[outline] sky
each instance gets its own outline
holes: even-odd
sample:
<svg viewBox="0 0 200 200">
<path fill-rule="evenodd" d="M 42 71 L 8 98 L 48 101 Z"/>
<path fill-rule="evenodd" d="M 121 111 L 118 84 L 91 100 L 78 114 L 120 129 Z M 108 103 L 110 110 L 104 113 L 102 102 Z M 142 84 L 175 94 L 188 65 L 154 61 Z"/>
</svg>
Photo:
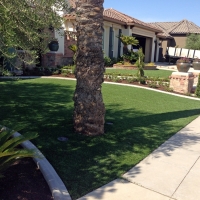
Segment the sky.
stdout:
<svg viewBox="0 0 200 200">
<path fill-rule="evenodd" d="M 184 19 L 188 19 L 187 20 L 192 22 L 199 26 L 200 26 L 200 0 L 104 0 L 104 8 L 112 8 L 130 16 L 140 20 L 144 22 L 178 22 Z"/>
</svg>

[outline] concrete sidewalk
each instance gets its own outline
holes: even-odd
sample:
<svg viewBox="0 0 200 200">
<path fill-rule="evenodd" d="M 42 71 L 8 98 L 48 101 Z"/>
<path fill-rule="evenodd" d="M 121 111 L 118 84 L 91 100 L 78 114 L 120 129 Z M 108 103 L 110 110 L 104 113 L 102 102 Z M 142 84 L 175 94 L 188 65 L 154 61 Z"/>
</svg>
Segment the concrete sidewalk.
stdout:
<svg viewBox="0 0 200 200">
<path fill-rule="evenodd" d="M 80 200 L 92 200 L 96 199 L 111 200 L 179 200 L 200 200 L 200 128 L 200 116 L 169 139 L 147 157 L 129 171 L 123 175 L 123 179 L 117 179 L 94 191 L 79 199 Z"/>
</svg>

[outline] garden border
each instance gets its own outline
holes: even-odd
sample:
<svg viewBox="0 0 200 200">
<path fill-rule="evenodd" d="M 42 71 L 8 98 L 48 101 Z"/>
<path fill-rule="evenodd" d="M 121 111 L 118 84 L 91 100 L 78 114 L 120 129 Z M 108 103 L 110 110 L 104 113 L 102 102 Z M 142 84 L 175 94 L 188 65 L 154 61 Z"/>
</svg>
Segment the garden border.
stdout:
<svg viewBox="0 0 200 200">
<path fill-rule="evenodd" d="M 66 187 L 61 179 L 58 175 L 55 170 L 49 162 L 45 157 L 39 150 L 35 145 L 28 140 L 28 141 L 23 142 L 21 145 L 22 147 L 27 149 L 36 151 L 38 157 L 33 158 L 34 161 L 40 170 L 44 177 L 51 191 L 54 200 L 71 200 L 70 194 L 69 193 Z M 17 137 L 21 136 L 21 134 L 17 132 L 16 131 L 13 135 L 13 137 Z"/>
</svg>

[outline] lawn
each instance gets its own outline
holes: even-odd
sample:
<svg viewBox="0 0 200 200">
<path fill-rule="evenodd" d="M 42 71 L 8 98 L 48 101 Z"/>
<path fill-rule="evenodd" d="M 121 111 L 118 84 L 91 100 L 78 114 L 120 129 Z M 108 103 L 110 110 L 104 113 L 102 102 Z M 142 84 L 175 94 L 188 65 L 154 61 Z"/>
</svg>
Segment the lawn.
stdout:
<svg viewBox="0 0 200 200">
<path fill-rule="evenodd" d="M 37 132 L 40 136 L 32 141 L 39 148 L 54 167 L 64 182 L 72 198 L 75 199 L 119 177 L 128 170 L 144 158 L 167 139 L 194 119 L 200 114 L 199 101 L 192 100 L 147 90 L 125 86 L 120 86 L 107 84 L 103 84 L 103 95 L 106 108 L 106 114 L 105 135 L 96 137 L 88 137 L 73 133 L 72 121 L 73 107 L 73 103 L 72 99 L 75 86 L 75 81 L 69 80 L 43 79 L 28 79 L 30 80 L 8 81 L 0 81 L 1 92 L 0 101 L 1 106 L 0 119 L 0 124 L 13 128 L 21 133 L 30 132 Z M 69 138 L 68 142 L 61 142 L 56 139 L 61 136 Z"/>
<path fill-rule="evenodd" d="M 144 70 L 144 72 L 145 76 L 152 77 L 168 78 L 172 73 L 173 71 L 166 70 L 162 70 L 158 69 L 159 70 Z M 128 70 L 118 69 L 114 69 L 110 68 L 112 69 L 107 68 L 106 71 L 106 73 L 114 73 L 122 75 L 136 75 L 137 71 L 138 70 Z"/>
</svg>

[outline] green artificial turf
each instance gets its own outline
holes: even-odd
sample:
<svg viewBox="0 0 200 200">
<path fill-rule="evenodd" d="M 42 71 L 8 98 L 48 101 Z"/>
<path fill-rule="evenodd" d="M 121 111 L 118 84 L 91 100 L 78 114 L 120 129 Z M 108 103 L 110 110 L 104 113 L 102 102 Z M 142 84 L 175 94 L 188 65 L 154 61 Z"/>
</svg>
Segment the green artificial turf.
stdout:
<svg viewBox="0 0 200 200">
<path fill-rule="evenodd" d="M 73 133 L 72 119 L 73 109 L 73 103 L 72 99 L 75 86 L 75 81 L 67 80 L 45 79 L 28 79 L 30 80 L 8 81 L 1 81 L 0 84 L 1 91 L 0 100 L 1 109 L 0 114 L 0 124 L 4 125 L 13 129 L 17 130 L 22 134 L 26 132 L 38 133 L 39 137 L 31 141 L 40 149 L 56 170 L 65 184 L 72 198 L 76 199 L 97 188 L 119 177 L 145 157 L 166 140 L 194 119 L 200 114 L 200 102 L 157 92 L 132 87 L 103 84 L 103 95 L 106 108 L 105 127 L 105 135 L 94 137 L 88 137 Z M 62 142 L 57 140 L 58 137 L 68 137 L 68 142 Z M 173 151 L 176 147 L 175 143 L 170 150 Z M 178 145 L 181 146 L 181 140 Z M 140 173 L 140 168 L 137 172 Z"/>
<path fill-rule="evenodd" d="M 158 69 L 160 70 L 144 70 L 144 72 L 145 76 L 152 77 L 168 78 L 172 73 L 173 71 L 166 70 L 162 70 Z M 106 72 L 107 73 L 114 73 L 122 75 L 135 75 L 137 74 L 137 70 L 133 70 L 117 69 L 108 69 L 107 67 Z"/>
</svg>

